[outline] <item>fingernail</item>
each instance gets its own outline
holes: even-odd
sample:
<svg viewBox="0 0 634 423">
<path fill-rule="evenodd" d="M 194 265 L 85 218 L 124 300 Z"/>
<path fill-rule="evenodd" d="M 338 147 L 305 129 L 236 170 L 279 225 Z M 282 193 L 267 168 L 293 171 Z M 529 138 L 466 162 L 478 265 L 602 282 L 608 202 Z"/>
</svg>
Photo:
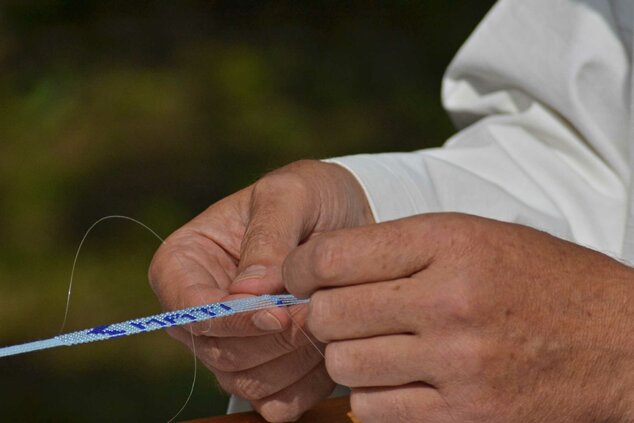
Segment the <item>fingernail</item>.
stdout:
<svg viewBox="0 0 634 423">
<path fill-rule="evenodd" d="M 267 311 L 262 311 L 257 313 L 252 316 L 252 320 L 255 326 L 262 330 L 267 331 L 278 331 L 282 329 L 282 326 L 278 319 L 273 316 L 272 314 Z"/>
<path fill-rule="evenodd" d="M 245 280 L 246 279 L 261 278 L 265 275 L 266 271 L 266 267 L 261 265 L 251 265 L 244 270 L 236 277 L 235 281 Z"/>
</svg>

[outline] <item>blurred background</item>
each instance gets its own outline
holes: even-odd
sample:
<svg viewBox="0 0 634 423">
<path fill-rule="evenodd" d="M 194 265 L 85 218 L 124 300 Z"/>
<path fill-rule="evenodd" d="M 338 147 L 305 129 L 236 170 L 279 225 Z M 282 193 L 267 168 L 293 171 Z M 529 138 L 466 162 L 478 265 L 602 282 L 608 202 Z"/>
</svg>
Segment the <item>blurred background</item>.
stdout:
<svg viewBox="0 0 634 423">
<path fill-rule="evenodd" d="M 449 120 L 440 107 L 440 78 L 452 56 L 494 1 L 294 2 L 192 1 L 7 0 L 0 2 L 0 345 L 56 335 L 62 320 L 73 256 L 85 230 L 103 215 L 123 214 L 138 218 L 165 237 L 210 204 L 248 184 L 264 172 L 295 160 L 357 153 L 420 149 L 441 144 L 453 131 Z M 0 360 L 0 421 L 166 421 L 177 412 L 190 390 L 193 356 L 165 334 L 157 332 L 127 339 L 37 353 Z M 159 306 L 146 282 L 146 270 L 158 242 L 146 231 L 128 222 L 109 221 L 92 232 L 79 259 L 67 331 L 159 312 Z M 227 401 L 208 372 L 202 370 L 192 399 L 180 419 L 223 414 Z"/>
</svg>

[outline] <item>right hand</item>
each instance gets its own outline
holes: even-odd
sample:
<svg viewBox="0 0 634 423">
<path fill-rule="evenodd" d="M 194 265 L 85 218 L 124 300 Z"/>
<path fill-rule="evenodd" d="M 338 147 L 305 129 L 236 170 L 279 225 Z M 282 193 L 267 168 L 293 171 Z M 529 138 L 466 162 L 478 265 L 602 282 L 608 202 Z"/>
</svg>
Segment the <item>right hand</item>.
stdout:
<svg viewBox="0 0 634 423">
<path fill-rule="evenodd" d="M 316 161 L 300 161 L 271 172 L 252 185 L 216 203 L 170 236 L 156 253 L 149 270 L 149 280 L 164 309 L 169 310 L 253 295 L 280 293 L 284 291 L 281 270 L 282 264 L 291 250 L 318 233 L 373 223 L 373 218 L 363 190 L 352 174 L 340 166 Z M 288 312 L 299 325 L 303 325 L 306 310 L 304 306 L 296 306 L 289 309 L 274 308 L 170 329 L 168 333 L 195 351 L 200 360 L 215 374 L 221 386 L 229 392 L 249 400 L 256 410 L 269 421 L 288 421 L 297 419 L 305 411 L 330 394 L 335 385 L 326 372 L 322 357 L 292 322 Z"/>
</svg>

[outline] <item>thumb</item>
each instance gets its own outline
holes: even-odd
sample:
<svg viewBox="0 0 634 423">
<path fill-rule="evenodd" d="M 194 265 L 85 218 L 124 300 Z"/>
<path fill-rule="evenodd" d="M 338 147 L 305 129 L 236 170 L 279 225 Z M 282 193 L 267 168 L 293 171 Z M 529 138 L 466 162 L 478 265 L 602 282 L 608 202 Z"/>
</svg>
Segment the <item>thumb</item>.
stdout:
<svg viewBox="0 0 634 423">
<path fill-rule="evenodd" d="M 284 288 L 281 271 L 282 265 L 287 256 L 315 227 L 319 213 L 319 205 L 307 186 L 296 174 L 274 174 L 265 177 L 254 185 L 252 194 L 248 220 L 241 246 L 238 274 L 229 289 L 230 293 L 244 293 L 257 295 L 283 292 Z"/>
</svg>

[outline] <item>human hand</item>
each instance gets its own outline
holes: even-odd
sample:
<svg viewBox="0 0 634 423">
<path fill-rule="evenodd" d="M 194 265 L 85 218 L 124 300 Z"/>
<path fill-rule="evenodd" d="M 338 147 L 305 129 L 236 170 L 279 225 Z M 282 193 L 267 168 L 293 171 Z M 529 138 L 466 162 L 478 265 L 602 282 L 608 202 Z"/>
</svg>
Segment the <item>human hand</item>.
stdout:
<svg viewBox="0 0 634 423">
<path fill-rule="evenodd" d="M 634 390 L 632 384 L 634 362 L 633 319 L 634 270 L 606 256 L 526 227 L 458 214 L 433 214 L 324 234 L 294 249 L 283 265 L 283 274 L 288 291 L 300 296 L 311 296 L 307 325 L 313 335 L 326 345 L 326 370 L 335 381 L 352 388 L 351 408 L 361 422 L 486 422 L 491 423 L 528 422 L 630 422 L 634 417 Z"/>
<path fill-rule="evenodd" d="M 361 188 L 350 173 L 338 165 L 312 161 L 302 161 L 286 166 L 267 175 L 253 185 L 218 202 L 170 236 L 157 252 L 150 267 L 149 280 L 164 309 L 170 310 L 250 295 L 282 292 L 281 266 L 289 251 L 305 240 L 320 232 L 372 222 L 371 212 Z M 229 392 L 250 400 L 255 409 L 270 421 L 291 421 L 332 391 L 334 384 L 325 371 L 322 357 L 290 320 L 289 311 L 300 326 L 304 323 L 305 307 L 295 307 L 290 309 L 271 309 L 169 330 L 170 334 L 193 349 L 202 362 L 215 374 L 221 386 Z"/>
</svg>

